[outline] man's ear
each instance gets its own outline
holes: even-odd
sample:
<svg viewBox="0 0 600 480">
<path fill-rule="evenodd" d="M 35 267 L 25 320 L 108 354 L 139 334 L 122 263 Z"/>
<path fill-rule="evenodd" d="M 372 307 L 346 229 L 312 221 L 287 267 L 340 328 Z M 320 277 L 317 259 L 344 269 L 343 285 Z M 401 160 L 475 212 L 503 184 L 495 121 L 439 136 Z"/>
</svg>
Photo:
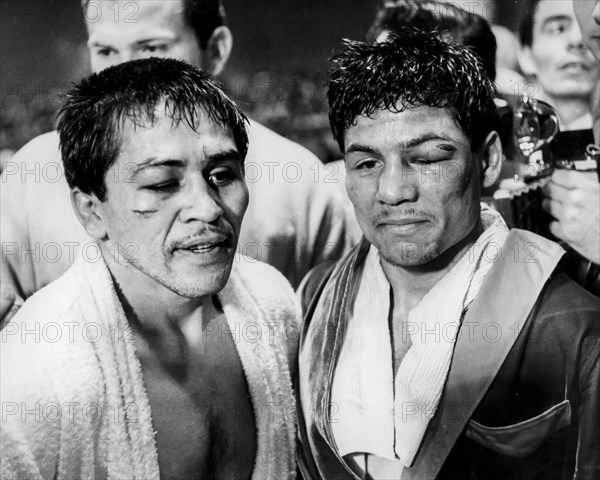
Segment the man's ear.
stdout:
<svg viewBox="0 0 600 480">
<path fill-rule="evenodd" d="M 493 130 L 486 138 L 480 152 L 480 157 L 482 161 L 482 175 L 483 187 L 487 188 L 493 185 L 497 181 L 500 176 L 503 158 L 503 151 L 500 139 L 498 133 Z"/>
<path fill-rule="evenodd" d="M 229 28 L 225 26 L 220 26 L 214 30 L 208 41 L 206 49 L 203 52 L 203 68 L 212 74 L 212 76 L 216 76 L 221 73 L 231 53 L 233 42 L 233 37 Z"/>
<path fill-rule="evenodd" d="M 101 203 L 95 195 L 86 194 L 76 187 L 70 193 L 71 203 L 76 216 L 88 234 L 94 238 L 99 240 L 103 240 L 107 238 L 107 232 L 102 211 L 100 205 Z"/>
<path fill-rule="evenodd" d="M 537 69 L 535 61 L 534 61 L 531 47 L 527 46 L 521 46 L 518 51 L 518 62 L 521 70 L 525 75 L 530 76 L 535 76 L 537 73 Z"/>
</svg>

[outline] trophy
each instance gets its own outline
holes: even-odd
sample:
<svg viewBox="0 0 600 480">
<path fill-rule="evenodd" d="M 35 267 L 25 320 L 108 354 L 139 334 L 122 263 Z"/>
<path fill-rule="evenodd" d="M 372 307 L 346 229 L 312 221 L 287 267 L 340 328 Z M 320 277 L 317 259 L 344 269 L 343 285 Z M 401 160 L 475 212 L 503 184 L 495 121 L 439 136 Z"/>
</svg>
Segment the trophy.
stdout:
<svg viewBox="0 0 600 480">
<path fill-rule="evenodd" d="M 524 95 L 523 99 L 516 110 L 514 116 L 513 129 L 517 150 L 527 161 L 530 168 L 526 180 L 531 180 L 548 176 L 552 169 L 552 164 L 541 155 L 533 156 L 534 152 L 540 151 L 543 147 L 551 142 L 559 131 L 559 123 L 558 116 L 553 107 L 542 101 L 530 98 L 528 95 Z"/>
<path fill-rule="evenodd" d="M 513 137 L 516 145 L 515 156 L 516 171 L 513 179 L 508 179 L 502 182 L 499 190 L 494 193 L 494 205 L 502 213 L 509 227 L 523 228 L 545 236 L 551 236 L 548 227 L 550 217 L 541 209 L 541 203 L 543 199 L 542 186 L 549 179 L 554 167 L 548 155 L 544 156 L 543 148 L 551 142 L 559 131 L 559 123 L 558 116 L 553 106 L 525 95 L 515 110 L 513 118 Z"/>
<path fill-rule="evenodd" d="M 515 160 L 517 168 L 513 179 L 507 179 L 501 182 L 500 189 L 494 193 L 494 205 L 503 215 L 509 226 L 526 229 L 556 241 L 549 231 L 549 224 L 552 219 L 541 207 L 543 196 L 542 188 L 555 169 L 574 169 L 580 171 L 595 171 L 600 154 L 600 148 L 592 144 L 588 145 L 584 152 L 575 154 L 575 159 L 560 155 L 554 159 L 549 145 L 559 133 L 559 122 L 557 113 L 551 105 L 525 95 L 514 112 L 513 121 L 513 136 L 516 147 Z M 581 142 L 581 139 L 573 139 L 575 144 L 570 144 L 570 149 L 574 150 L 583 145 L 574 145 Z M 565 140 L 571 141 L 569 134 L 577 132 L 561 133 Z M 557 137 L 556 147 L 560 144 Z M 591 136 L 591 132 L 585 132 Z"/>
<path fill-rule="evenodd" d="M 517 151 L 516 155 L 521 157 L 521 164 L 526 171 L 524 175 L 516 174 L 514 180 L 509 180 L 510 188 L 498 190 L 494 195 L 494 203 L 498 206 L 509 226 L 528 230 L 555 241 L 562 245 L 567 251 L 561 263 L 563 270 L 585 288 L 597 294 L 600 292 L 600 270 L 598 266 L 580 256 L 565 243 L 554 237 L 550 232 L 549 227 L 552 217 L 542 209 L 543 194 L 542 187 L 549 181 L 554 169 L 571 169 L 581 171 L 598 171 L 598 162 L 600 158 L 600 147 L 594 144 L 592 133 L 587 131 L 561 133 L 551 148 L 556 151 L 561 142 L 566 142 L 567 148 L 553 158 L 553 154 L 548 146 L 559 132 L 559 123 L 556 111 L 547 103 L 530 98 L 526 95 L 514 113 L 513 126 L 513 133 Z M 590 142 L 569 135 L 582 133 L 591 136 Z M 585 150 L 580 149 L 587 144 Z"/>
</svg>

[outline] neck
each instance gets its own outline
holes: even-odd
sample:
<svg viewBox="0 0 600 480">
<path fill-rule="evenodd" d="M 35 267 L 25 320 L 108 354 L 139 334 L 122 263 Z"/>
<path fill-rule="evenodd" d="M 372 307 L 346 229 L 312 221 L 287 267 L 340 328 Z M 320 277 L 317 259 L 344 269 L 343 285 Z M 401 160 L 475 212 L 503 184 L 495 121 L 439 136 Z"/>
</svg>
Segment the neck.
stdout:
<svg viewBox="0 0 600 480">
<path fill-rule="evenodd" d="M 552 105 L 558 114 L 561 124 L 561 130 L 566 131 L 570 130 L 570 124 L 587 114 L 591 114 L 591 105 L 590 98 L 580 97 L 560 97 L 552 96 L 542 91 L 538 96 L 540 100 L 542 100 Z M 591 129 L 591 124 L 586 127 Z"/>
<path fill-rule="evenodd" d="M 131 324 L 136 325 L 143 329 L 151 330 L 155 332 L 168 332 L 173 324 L 184 322 L 196 316 L 202 317 L 203 307 L 210 303 L 209 297 L 189 298 L 183 297 L 168 289 L 124 260 L 120 260 L 121 256 L 116 259 L 104 244 L 100 244 L 103 257 L 110 271 L 117 294 L 125 312 L 127 319 Z"/>
<path fill-rule="evenodd" d="M 382 268 L 392 288 L 394 300 L 394 309 L 399 308 L 407 315 L 422 299 L 453 267 L 468 251 L 483 231 L 483 227 L 480 218 L 468 235 L 427 264 L 411 267 L 400 267 L 391 264 L 381 257 Z"/>
</svg>

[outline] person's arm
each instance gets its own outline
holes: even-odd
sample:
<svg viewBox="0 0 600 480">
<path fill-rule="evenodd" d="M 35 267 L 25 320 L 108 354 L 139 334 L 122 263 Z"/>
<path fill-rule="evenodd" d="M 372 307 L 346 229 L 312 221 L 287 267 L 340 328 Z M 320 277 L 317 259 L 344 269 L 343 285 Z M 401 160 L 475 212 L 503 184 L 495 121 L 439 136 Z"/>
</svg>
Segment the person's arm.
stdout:
<svg viewBox="0 0 600 480">
<path fill-rule="evenodd" d="M 0 264 L 0 277 L 3 293 L 0 297 L 0 313 L 8 312 L 9 316 L 13 314 L 23 302 L 21 301 L 33 294 L 38 288 L 37 274 L 39 263 L 44 261 L 36 252 L 41 248 L 32 241 L 31 216 L 34 208 L 47 212 L 51 211 L 43 202 L 48 199 L 45 195 L 54 195 L 54 190 L 46 187 L 55 185 L 55 179 L 47 179 L 45 165 L 60 165 L 61 160 L 58 148 L 58 137 L 56 132 L 49 132 L 33 139 L 3 164 L 0 188 L 0 236 L 2 251 L 2 260 Z M 60 221 L 66 212 L 55 212 L 56 219 L 49 218 L 48 223 Z M 0 317 L 0 323 L 6 323 L 7 317 Z M 11 304 L 13 297 L 9 290 L 16 295 L 16 301 Z"/>
<path fill-rule="evenodd" d="M 4 324 L 23 302 L 23 298 L 35 291 L 35 275 L 31 255 L 22 255 L 30 246 L 29 241 L 27 199 L 29 186 L 27 182 L 33 182 L 40 181 L 35 176 L 26 172 L 36 172 L 36 163 L 40 161 L 40 151 L 39 146 L 44 146 L 40 136 L 18 151 L 10 160 L 3 165 L 0 190 L 0 236 L 2 251 L 2 259 L 0 265 L 0 281 L 1 285 L 0 304 L 0 324 Z"/>
<path fill-rule="evenodd" d="M 600 185 L 596 172 L 580 172 L 572 170 L 556 170 L 553 174 L 551 179 L 544 187 L 545 198 L 541 206 L 556 219 L 550 223 L 550 232 L 558 238 L 566 242 L 575 250 L 585 258 L 600 265 Z"/>
</svg>

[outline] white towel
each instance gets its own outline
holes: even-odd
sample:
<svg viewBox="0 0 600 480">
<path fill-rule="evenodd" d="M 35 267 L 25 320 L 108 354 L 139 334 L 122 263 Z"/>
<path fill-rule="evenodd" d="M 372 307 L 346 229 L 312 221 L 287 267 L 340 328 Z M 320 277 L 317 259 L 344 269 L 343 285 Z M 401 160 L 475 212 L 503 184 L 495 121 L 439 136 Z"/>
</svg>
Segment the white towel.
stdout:
<svg viewBox="0 0 600 480">
<path fill-rule="evenodd" d="M 404 466 L 411 466 L 429 423 L 435 412 L 444 387 L 460 322 L 468 306 L 476 296 L 483 279 L 493 264 L 508 235 L 508 230 L 500 215 L 483 205 L 481 214 L 484 231 L 475 243 L 442 280 L 432 288 L 410 313 L 408 320 L 412 344 L 401 363 L 393 382 L 392 349 L 388 323 L 390 286 L 381 267 L 377 250 L 373 246 L 368 254 L 352 317 L 349 321 L 347 333 L 337 366 L 332 388 L 332 429 L 340 454 L 367 453 L 390 459 L 399 459 Z"/>
<path fill-rule="evenodd" d="M 110 274 L 103 260 L 88 247 L 66 274 L 31 297 L 2 332 L 0 387 L 3 406 L 8 405 L 0 434 L 0 478 L 5 479 L 81 478 L 136 479 L 150 480 L 160 478 L 150 409 L 131 331 L 113 286 Z M 257 452 L 253 480 L 295 478 L 295 406 L 288 365 L 295 352 L 292 346 L 301 312 L 287 280 L 270 266 L 238 256 L 229 280 L 219 297 L 231 330 L 241 332 L 235 343 L 246 377 L 253 405 L 256 412 Z M 24 414 L 25 407 L 34 414 Z"/>
</svg>

